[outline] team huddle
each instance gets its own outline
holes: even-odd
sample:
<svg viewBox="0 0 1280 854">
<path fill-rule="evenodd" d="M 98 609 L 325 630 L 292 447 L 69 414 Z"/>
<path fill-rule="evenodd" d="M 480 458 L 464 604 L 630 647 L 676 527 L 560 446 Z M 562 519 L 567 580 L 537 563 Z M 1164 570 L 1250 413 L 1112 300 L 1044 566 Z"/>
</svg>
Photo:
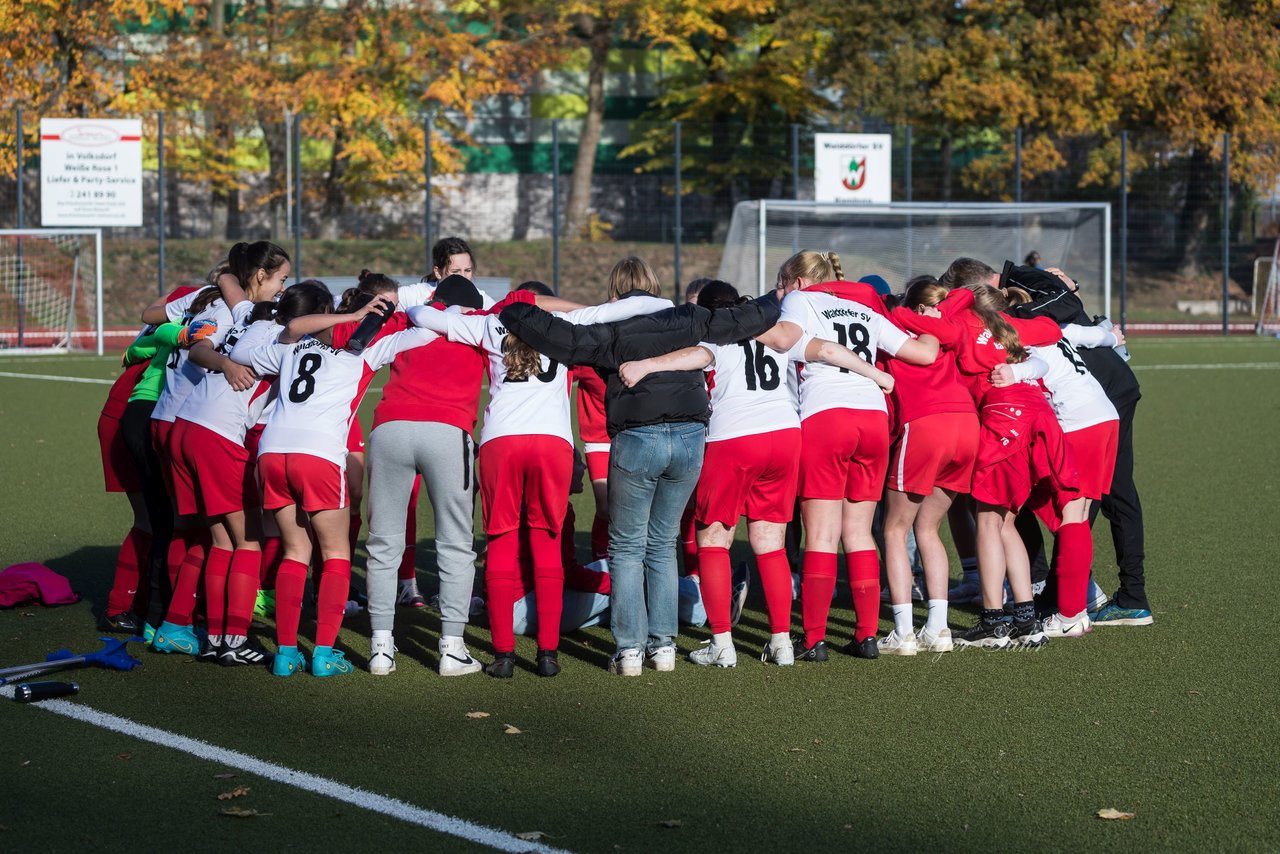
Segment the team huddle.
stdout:
<svg viewBox="0 0 1280 854">
<path fill-rule="evenodd" d="M 1141 510 L 1132 476 L 1132 420 L 1139 394 L 1118 329 L 1085 313 L 1072 280 L 1060 271 L 958 259 L 939 277 L 913 277 L 896 296 L 878 275 L 847 282 L 835 253 L 801 251 L 781 266 L 775 292 L 752 300 L 721 280 L 695 279 L 677 307 L 641 258 L 627 257 L 613 267 L 606 304 L 586 307 L 560 298 L 541 282 L 525 282 L 496 303 L 473 285 L 474 254 L 464 240 L 449 237 L 434 246 L 432 274 L 412 286 L 367 270 L 339 299 L 315 279 L 289 285 L 289 255 L 270 242 L 236 244 L 220 267 L 149 305 L 98 423 L 107 489 L 128 494 L 135 518 L 119 552 L 103 628 L 144 636 L 153 649 L 231 665 L 269 665 L 275 675 L 341 676 L 355 669 L 336 644 L 344 617 L 368 604 L 371 674 L 396 670 L 395 609 L 428 606 L 415 577 L 417 499 L 424 486 L 434 514 L 440 675 L 514 675 L 516 634 L 536 637 L 538 676 L 556 676 L 561 634 L 607 622 L 617 643 L 608 671 L 629 676 L 674 669 L 679 622 L 710 625 L 710 642 L 688 654 L 693 664 L 733 668 L 738 660 L 733 634 L 751 569 L 734 570 L 729 551 L 743 516 L 770 627 L 760 658 L 775 665 L 824 661 L 842 547 L 856 622 L 844 652 L 863 659 L 974 647 L 1041 647 L 1052 638 L 1080 638 L 1097 626 L 1151 624 L 1143 583 Z M 1092 582 L 1092 521 L 1100 510 L 1111 520 L 1121 587 L 1112 601 Z M 589 563 L 577 559 L 571 498 L 586 473 L 595 501 Z M 351 582 L 364 496 L 369 497 L 365 604 Z M 468 622 L 487 614 L 494 660 L 482 666 L 463 641 Z M 389 367 L 366 443 L 357 411 L 376 372 Z M 277 652 L 269 654 L 249 638 L 254 614 L 275 617 Z M 981 605 L 976 626 L 951 632 L 950 603 Z M 475 494 L 482 504 L 484 585 L 476 591 Z M 298 642 L 304 604 L 314 605 L 316 628 L 309 655 Z M 953 586 L 942 522 L 948 523 L 964 577 Z M 877 637 L 883 575 L 895 628 Z M 924 624 L 913 625 L 913 599 L 928 603 Z M 486 385 L 488 396 L 478 444 L 472 439 Z M 1055 536 L 1051 560 L 1044 553 L 1040 523 Z M 793 635 L 794 599 L 799 598 L 801 624 Z"/>
</svg>

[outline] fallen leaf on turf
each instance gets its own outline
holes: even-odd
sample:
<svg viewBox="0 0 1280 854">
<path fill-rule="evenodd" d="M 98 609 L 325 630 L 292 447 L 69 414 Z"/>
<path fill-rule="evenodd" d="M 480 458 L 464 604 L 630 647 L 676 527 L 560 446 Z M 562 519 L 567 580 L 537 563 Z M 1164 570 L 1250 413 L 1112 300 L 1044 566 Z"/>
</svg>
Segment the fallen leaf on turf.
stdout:
<svg viewBox="0 0 1280 854">
<path fill-rule="evenodd" d="M 1134 813 L 1124 812 L 1109 807 L 1101 809 L 1097 812 L 1097 817 L 1106 820 L 1120 820 L 1125 821 L 1133 819 L 1135 815 Z"/>
<path fill-rule="evenodd" d="M 523 731 L 511 724 L 504 724 L 504 734 L 512 735 L 517 734 L 521 734 Z"/>
<path fill-rule="evenodd" d="M 26 767 L 30 765 L 30 760 L 26 760 L 21 763 L 21 767 Z"/>
<path fill-rule="evenodd" d="M 472 711 L 465 713 L 464 717 L 471 719 L 480 719 L 489 717 L 491 713 L 480 711 Z"/>
<path fill-rule="evenodd" d="M 132 753 L 128 752 L 123 752 L 115 755 L 115 759 L 126 761 L 132 759 Z"/>
<path fill-rule="evenodd" d="M 222 780 L 234 779 L 237 775 L 233 773 L 221 773 L 213 775 L 213 779 Z"/>
<path fill-rule="evenodd" d="M 555 838 L 543 831 L 537 830 L 517 833 L 514 836 L 524 841 L 537 841 L 544 838 Z"/>
<path fill-rule="evenodd" d="M 677 819 L 669 819 L 658 822 L 659 826 L 666 828 L 677 828 L 682 827 L 683 824 L 681 820 Z"/>
<path fill-rule="evenodd" d="M 786 749 L 786 752 L 791 753 L 801 753 L 806 751 L 803 748 L 797 747 L 791 747 Z"/>
<path fill-rule="evenodd" d="M 812 743 L 816 745 L 820 745 L 824 743 L 822 739 L 820 738 L 814 738 Z"/>
<path fill-rule="evenodd" d="M 1201 692 L 1197 690 L 1191 690 L 1187 692 L 1191 696 L 1201 696 L 1202 692 Z"/>
<path fill-rule="evenodd" d="M 259 813 L 256 809 L 231 807 L 222 809 L 219 814 L 231 817 L 243 818 L 262 817 L 272 815 L 268 813 Z"/>
<path fill-rule="evenodd" d="M 221 793 L 217 795 L 217 800 L 229 800 L 248 795 L 250 791 L 249 787 L 241 785 L 230 791 Z"/>
</svg>

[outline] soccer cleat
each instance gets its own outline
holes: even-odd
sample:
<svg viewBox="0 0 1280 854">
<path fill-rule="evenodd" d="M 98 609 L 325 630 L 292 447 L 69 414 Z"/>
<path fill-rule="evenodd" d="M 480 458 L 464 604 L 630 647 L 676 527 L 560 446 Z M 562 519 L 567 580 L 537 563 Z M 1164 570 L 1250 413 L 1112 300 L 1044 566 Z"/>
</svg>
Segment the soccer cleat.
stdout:
<svg viewBox="0 0 1280 854">
<path fill-rule="evenodd" d="M 156 627 L 152 626 L 148 623 L 143 626 L 142 636 L 146 645 L 150 646 L 154 639 L 157 630 Z"/>
<path fill-rule="evenodd" d="M 794 664 L 795 658 L 795 652 L 792 639 L 787 634 L 775 639 L 771 639 L 761 654 L 761 661 L 767 663 L 773 663 L 779 666 L 790 666 Z"/>
<path fill-rule="evenodd" d="M 1152 625 L 1154 621 L 1152 613 L 1149 609 L 1124 608 L 1112 601 L 1103 607 L 1090 617 L 1092 625 L 1096 627 L 1105 626 L 1143 626 Z"/>
<path fill-rule="evenodd" d="M 966 576 L 961 581 L 950 589 L 948 597 L 951 604 L 979 604 L 982 600 L 981 584 L 977 577 Z"/>
<path fill-rule="evenodd" d="M 374 638 L 371 642 L 369 661 L 369 673 L 376 676 L 388 675 L 396 670 L 395 655 L 397 651 L 392 637 Z"/>
<path fill-rule="evenodd" d="M 317 677 L 327 677 L 343 675 L 353 672 L 354 668 L 351 662 L 347 661 L 343 652 L 327 646 L 317 646 L 313 651 L 311 663 L 311 674 Z"/>
<path fill-rule="evenodd" d="M 713 638 L 702 647 L 689 653 L 688 658 L 693 664 L 701 666 L 714 666 L 724 668 L 731 668 L 736 667 L 737 660 L 736 651 L 731 641 L 726 646 L 718 646 Z"/>
<path fill-rule="evenodd" d="M 1049 639 L 1044 630 L 1043 621 L 1036 619 L 1023 622 L 1014 621 L 1010 627 L 1008 637 L 1014 646 L 1029 649 L 1035 649 L 1047 645 Z"/>
<path fill-rule="evenodd" d="M 1091 575 L 1088 582 L 1087 595 L 1088 603 L 1086 607 L 1086 611 L 1091 612 L 1096 612 L 1106 606 L 1109 600 L 1107 595 L 1096 582 Z"/>
<path fill-rule="evenodd" d="M 214 663 L 218 662 L 222 649 L 223 639 L 223 635 L 207 635 L 196 660 Z"/>
<path fill-rule="evenodd" d="M 793 645 L 793 661 L 827 662 L 828 658 L 827 646 L 824 640 L 817 641 L 812 647 L 805 647 L 803 639 L 795 641 Z"/>
<path fill-rule="evenodd" d="M 442 676 L 461 676 L 479 672 L 482 668 L 482 664 L 471 656 L 462 638 L 450 636 L 442 636 L 438 642 L 439 662 L 438 672 Z"/>
<path fill-rule="evenodd" d="M 645 665 L 659 672 L 674 672 L 676 660 L 676 648 L 672 645 L 647 649 L 645 655 Z"/>
<path fill-rule="evenodd" d="M 1082 637 L 1093 630 L 1091 622 L 1085 611 L 1073 618 L 1065 618 L 1059 613 L 1053 613 L 1042 621 L 1043 632 L 1047 637 L 1052 638 Z"/>
<path fill-rule="evenodd" d="M 905 636 L 899 635 L 896 628 L 878 641 L 878 654 L 889 655 L 912 656 L 917 654 L 919 648 L 916 636 L 910 633 Z"/>
<path fill-rule="evenodd" d="M 1009 623 L 1003 620 L 988 621 L 980 620 L 975 626 L 967 630 L 961 631 L 954 635 L 953 641 L 956 646 L 965 647 L 975 647 L 991 649 L 1008 649 L 1012 644 Z"/>
<path fill-rule="evenodd" d="M 929 631 L 927 626 L 922 626 L 916 635 L 917 645 L 919 650 L 932 653 L 940 653 L 953 651 L 954 646 L 950 628 L 944 628 L 935 634 Z"/>
<path fill-rule="evenodd" d="M 305 658 L 296 646 L 281 646 L 274 656 L 272 666 L 272 671 L 275 676 L 286 677 L 290 676 L 297 672 L 304 674 L 307 670 L 307 663 Z"/>
<path fill-rule="evenodd" d="M 105 616 L 100 625 L 102 631 L 132 635 L 137 635 L 140 630 L 141 621 L 134 613 L 126 611 L 118 614 Z"/>
<path fill-rule="evenodd" d="M 165 621 L 156 630 L 151 646 L 154 651 L 167 654 L 176 653 L 197 656 L 201 647 L 200 641 L 192 626 L 182 626 Z"/>
<path fill-rule="evenodd" d="M 536 671 L 538 676 L 543 677 L 553 677 L 558 675 L 561 670 L 558 660 L 558 652 L 555 650 L 538 650 L 536 660 Z"/>
<path fill-rule="evenodd" d="M 258 665 L 266 662 L 267 654 L 262 649 L 249 642 L 247 636 L 237 635 L 224 635 L 218 662 L 224 666 Z"/>
<path fill-rule="evenodd" d="M 494 678 L 509 679 L 513 677 L 514 673 L 516 658 L 514 652 L 500 653 L 495 654 L 494 661 L 484 667 L 484 672 Z"/>
<path fill-rule="evenodd" d="M 861 641 L 852 641 L 841 648 L 841 652 L 852 656 L 858 658 L 869 660 L 879 659 L 880 649 L 875 636 L 869 636 Z"/>
<path fill-rule="evenodd" d="M 607 671 L 612 674 L 630 677 L 636 677 L 641 676 L 643 657 L 639 649 L 624 649 L 615 654 L 608 662 Z"/>
<path fill-rule="evenodd" d="M 750 580 L 749 568 L 747 562 L 740 562 L 732 575 L 731 621 L 731 625 L 737 625 L 740 619 L 748 596 Z"/>
<path fill-rule="evenodd" d="M 398 581 L 396 606 L 409 607 L 417 609 L 425 608 L 427 604 L 425 599 L 418 590 L 416 578 Z"/>
<path fill-rule="evenodd" d="M 275 613 L 275 590 L 262 590 L 260 589 L 257 594 L 254 607 L 254 615 L 259 617 L 268 618 L 273 618 Z"/>
</svg>

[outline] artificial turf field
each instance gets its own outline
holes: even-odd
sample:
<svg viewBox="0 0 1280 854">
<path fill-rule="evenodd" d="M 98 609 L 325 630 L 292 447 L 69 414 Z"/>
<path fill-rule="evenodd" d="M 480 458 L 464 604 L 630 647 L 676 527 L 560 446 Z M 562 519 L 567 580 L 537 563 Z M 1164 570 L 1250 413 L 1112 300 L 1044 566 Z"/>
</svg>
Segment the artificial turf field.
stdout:
<svg viewBox="0 0 1280 854">
<path fill-rule="evenodd" d="M 1144 393 L 1136 428 L 1138 479 L 1146 514 L 1148 589 L 1157 622 L 1150 628 L 1108 628 L 1031 653 L 966 652 L 865 662 L 834 654 L 827 665 L 765 666 L 756 657 L 768 635 L 757 590 L 736 633 L 740 665 L 734 670 L 700 669 L 681 661 L 675 672 L 625 680 L 604 673 L 612 641 L 604 628 L 565 637 L 560 678 L 539 680 L 531 672 L 532 640 L 517 644 L 526 666 L 509 683 L 482 676 L 442 680 L 433 669 L 438 623 L 428 612 L 399 612 L 399 670 L 378 680 L 364 672 L 368 621 L 349 617 L 340 642 L 360 670 L 340 680 L 275 679 L 262 669 L 226 669 L 139 651 L 146 666 L 129 673 L 85 669 L 66 676 L 83 688 L 74 703 L 501 831 L 516 850 L 537 844 L 576 851 L 877 849 L 881 850 L 1280 849 L 1280 729 L 1273 593 L 1280 525 L 1275 439 L 1280 418 L 1280 343 L 1269 339 L 1137 339 L 1130 344 Z M 0 701 L 0 849 L 15 851 L 156 849 L 473 850 L 481 845 L 32 706 Z M 37 560 L 68 576 L 85 599 L 75 606 L 0 611 L 0 666 L 37 660 L 56 648 L 94 649 L 116 550 L 130 520 L 124 496 L 104 494 L 94 425 L 108 386 L 0 376 L 0 565 Z M 115 360 L 75 356 L 0 359 L 0 372 L 112 379 Z M 1114 560 L 1106 524 L 1096 527 L 1095 571 L 1106 589 L 1114 588 Z M 424 500 L 419 530 L 424 593 L 433 588 L 430 508 Z M 848 639 L 853 618 L 844 589 L 831 620 L 834 646 Z M 683 630 L 678 647 L 686 653 L 707 638 L 705 630 Z M 467 633 L 473 652 L 489 660 L 486 630 Z M 1095 814 L 1107 806 L 1136 814 L 1131 821 L 1102 821 Z M 577 497 L 580 529 L 591 519 L 590 496 Z M 248 819 L 220 815 L 229 804 L 264 814 Z M 231 802 L 216 798 L 240 784 L 251 791 Z M 952 627 L 969 625 L 973 615 L 953 608 Z M 545 832 L 539 844 L 511 838 L 510 833 Z"/>
</svg>

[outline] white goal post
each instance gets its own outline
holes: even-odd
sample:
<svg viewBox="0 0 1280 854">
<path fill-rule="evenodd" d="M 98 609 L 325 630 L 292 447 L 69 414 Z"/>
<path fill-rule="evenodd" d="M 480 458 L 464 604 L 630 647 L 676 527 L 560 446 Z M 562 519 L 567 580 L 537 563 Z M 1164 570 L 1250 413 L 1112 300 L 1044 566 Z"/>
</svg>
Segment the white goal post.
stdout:
<svg viewBox="0 0 1280 854">
<path fill-rule="evenodd" d="M 101 356 L 104 351 L 102 230 L 97 228 L 68 228 L 64 229 L 0 229 L 0 355 L 37 354 L 75 350 L 92 350 Z"/>
<path fill-rule="evenodd" d="M 1109 203 L 895 203 L 879 205 L 782 200 L 752 200 L 736 204 L 719 272 L 721 279 L 761 294 L 774 286 L 779 266 L 798 250 L 834 251 L 840 256 L 845 277 L 853 280 L 872 273 L 884 277 L 897 294 L 910 277 L 921 274 L 940 275 L 956 257 L 969 256 L 984 261 L 999 271 L 1006 258 L 1020 265 L 1029 251 L 1038 251 L 1044 266 L 1057 266 L 1079 281 L 1081 298 L 1091 314 L 1108 314 L 1111 301 L 1111 207 Z"/>
</svg>

